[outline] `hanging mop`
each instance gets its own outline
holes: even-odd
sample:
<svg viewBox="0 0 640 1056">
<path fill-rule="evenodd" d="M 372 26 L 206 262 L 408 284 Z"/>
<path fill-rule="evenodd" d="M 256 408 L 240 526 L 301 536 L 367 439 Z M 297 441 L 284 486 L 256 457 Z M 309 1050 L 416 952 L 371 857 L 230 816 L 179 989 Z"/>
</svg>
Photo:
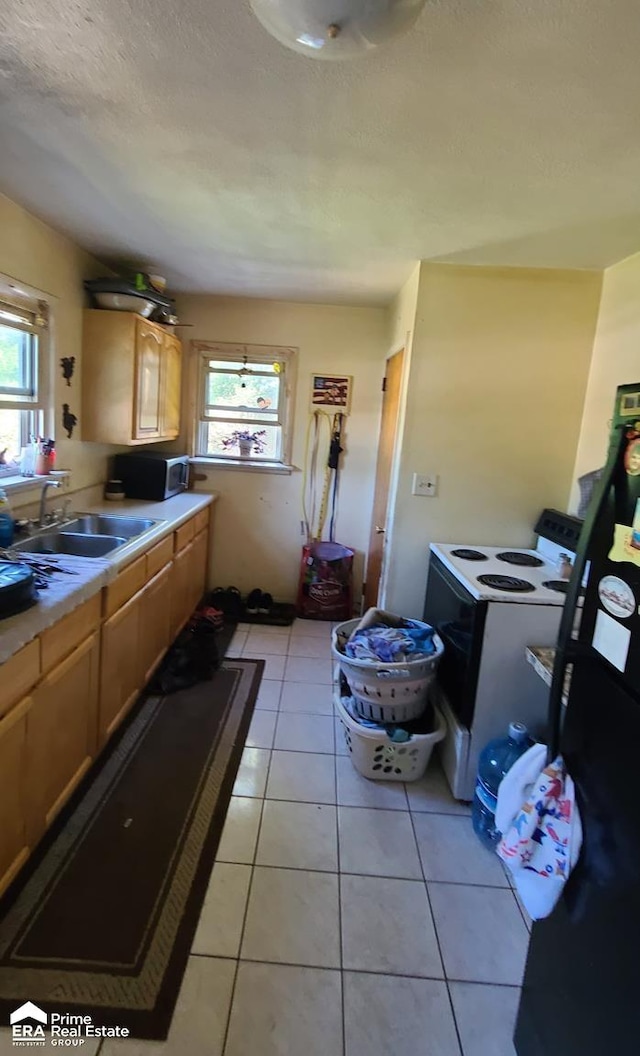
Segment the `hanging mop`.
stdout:
<svg viewBox="0 0 640 1056">
<path fill-rule="evenodd" d="M 352 575 L 354 551 L 334 541 L 338 509 L 340 460 L 343 449 L 344 414 L 335 414 L 332 420 L 324 412 L 314 411 L 308 426 L 303 491 L 303 522 L 306 539 L 302 553 L 297 603 L 298 614 L 304 618 L 320 620 L 343 621 L 352 616 Z M 329 515 L 329 538 L 325 541 L 322 536 Z M 324 475 L 318 470 L 326 459 Z"/>
</svg>

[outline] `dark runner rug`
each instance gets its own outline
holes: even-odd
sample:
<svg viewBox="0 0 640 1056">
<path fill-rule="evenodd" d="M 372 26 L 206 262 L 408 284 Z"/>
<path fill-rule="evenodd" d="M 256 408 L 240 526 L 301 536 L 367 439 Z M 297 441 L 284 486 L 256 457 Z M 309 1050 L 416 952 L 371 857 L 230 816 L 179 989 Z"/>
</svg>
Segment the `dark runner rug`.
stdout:
<svg viewBox="0 0 640 1056">
<path fill-rule="evenodd" d="M 133 1037 L 162 1039 L 166 1037 L 203 902 L 263 670 L 264 661 L 226 659 L 211 680 L 163 698 L 151 697 L 144 701 L 84 793 L 49 836 L 42 856 L 11 891 L 0 924 L 0 1006 L 5 1024 L 21 1002 L 32 1001 L 46 1012 L 91 1015 L 94 1025 L 127 1027 Z"/>
</svg>

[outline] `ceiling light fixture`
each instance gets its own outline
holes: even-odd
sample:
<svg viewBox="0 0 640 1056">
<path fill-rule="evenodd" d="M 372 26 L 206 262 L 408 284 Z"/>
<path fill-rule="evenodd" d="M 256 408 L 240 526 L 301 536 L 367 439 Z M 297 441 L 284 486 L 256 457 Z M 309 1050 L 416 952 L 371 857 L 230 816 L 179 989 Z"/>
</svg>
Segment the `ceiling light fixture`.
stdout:
<svg viewBox="0 0 640 1056">
<path fill-rule="evenodd" d="M 336 60 L 352 58 L 378 47 L 392 37 L 408 30 L 415 22 L 427 0 L 249 0 L 253 11 L 266 30 L 280 42 L 292 50 L 312 58 L 324 60 Z"/>
</svg>

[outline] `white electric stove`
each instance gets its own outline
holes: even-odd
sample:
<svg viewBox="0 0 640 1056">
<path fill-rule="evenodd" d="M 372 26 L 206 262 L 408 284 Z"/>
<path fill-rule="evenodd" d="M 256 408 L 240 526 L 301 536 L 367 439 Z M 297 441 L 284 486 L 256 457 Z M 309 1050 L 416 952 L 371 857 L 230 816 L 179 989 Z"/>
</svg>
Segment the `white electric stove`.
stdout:
<svg viewBox="0 0 640 1056">
<path fill-rule="evenodd" d="M 573 560 L 574 554 L 547 540 L 540 540 L 544 548 L 534 550 L 481 546 L 462 546 L 450 544 L 432 544 L 430 549 L 477 600 L 543 605 L 556 605 L 562 607 L 568 584 L 567 578 L 562 578 L 559 568 L 561 554 L 566 553 L 570 564 Z M 550 552 L 545 553 L 544 542 Z"/>
<path fill-rule="evenodd" d="M 431 544 L 424 619 L 437 628 L 446 648 L 438 670 L 435 691 L 449 731 L 441 747 L 442 762 L 454 795 L 467 801 L 473 797 L 479 754 L 489 739 L 504 734 L 511 720 L 523 721 L 537 736 L 544 737 L 548 691 L 526 662 L 525 651 L 528 645 L 554 646 L 569 579 L 563 577 L 562 566 L 573 561 L 581 522 L 555 510 L 544 510 L 536 526 L 538 537 L 535 549 L 455 544 Z"/>
</svg>

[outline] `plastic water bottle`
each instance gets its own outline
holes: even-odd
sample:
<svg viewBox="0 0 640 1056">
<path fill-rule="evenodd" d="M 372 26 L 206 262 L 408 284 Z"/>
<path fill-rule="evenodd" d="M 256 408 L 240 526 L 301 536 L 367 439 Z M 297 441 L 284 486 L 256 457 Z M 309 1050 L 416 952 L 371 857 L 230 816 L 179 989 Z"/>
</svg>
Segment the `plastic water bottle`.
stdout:
<svg viewBox="0 0 640 1056">
<path fill-rule="evenodd" d="M 502 835 L 495 828 L 495 816 L 498 788 L 504 776 L 517 760 L 533 743 L 524 724 L 512 721 L 509 726 L 507 737 L 494 739 L 486 745 L 480 756 L 476 788 L 472 808 L 472 822 L 474 830 L 483 843 L 493 849 Z"/>
<path fill-rule="evenodd" d="M 14 535 L 14 523 L 9 502 L 5 490 L 0 488 L 0 547 L 7 547 L 12 544 Z"/>
</svg>

